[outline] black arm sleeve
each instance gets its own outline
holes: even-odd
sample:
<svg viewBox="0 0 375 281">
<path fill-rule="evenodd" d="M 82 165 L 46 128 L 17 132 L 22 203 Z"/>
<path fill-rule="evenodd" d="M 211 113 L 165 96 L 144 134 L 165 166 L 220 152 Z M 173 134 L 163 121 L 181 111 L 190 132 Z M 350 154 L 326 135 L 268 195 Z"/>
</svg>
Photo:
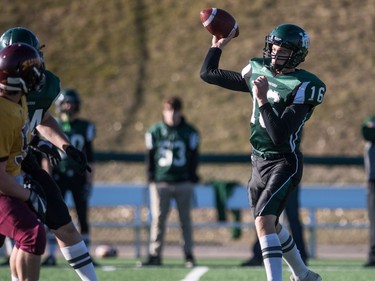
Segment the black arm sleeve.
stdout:
<svg viewBox="0 0 375 281">
<path fill-rule="evenodd" d="M 362 133 L 363 137 L 366 141 L 375 142 L 375 128 L 366 126 L 367 125 L 363 125 L 362 128 Z"/>
<path fill-rule="evenodd" d="M 222 50 L 218 48 L 210 48 L 208 52 L 201 68 L 200 75 L 201 79 L 210 84 L 212 84 L 228 89 L 235 91 L 248 92 L 250 91 L 246 83 L 245 79 L 243 79 L 241 73 L 232 71 L 224 70 L 218 68 Z"/>
<path fill-rule="evenodd" d="M 155 180 L 155 165 L 154 158 L 155 150 L 153 149 L 149 150 L 147 150 L 145 155 L 146 167 L 147 178 L 148 182 L 151 182 Z"/>
<path fill-rule="evenodd" d="M 86 142 L 85 147 L 85 151 L 88 163 L 89 162 L 94 162 L 94 154 L 92 142 L 90 141 L 91 142 Z"/>
<path fill-rule="evenodd" d="M 302 124 L 305 121 L 306 115 L 310 113 L 313 108 L 312 105 L 304 104 L 293 104 L 287 107 L 281 116 L 282 117 L 278 117 L 274 111 L 270 103 L 267 103 L 260 107 L 260 111 L 266 127 L 266 129 L 274 144 L 277 145 L 281 144 L 288 140 L 291 134 L 297 131 L 297 130 Z"/>
<path fill-rule="evenodd" d="M 199 156 L 198 149 L 197 149 L 190 151 L 190 157 L 189 170 L 189 174 L 190 180 L 194 183 L 199 182 L 199 177 L 197 174 L 197 169 L 199 160 Z"/>
</svg>

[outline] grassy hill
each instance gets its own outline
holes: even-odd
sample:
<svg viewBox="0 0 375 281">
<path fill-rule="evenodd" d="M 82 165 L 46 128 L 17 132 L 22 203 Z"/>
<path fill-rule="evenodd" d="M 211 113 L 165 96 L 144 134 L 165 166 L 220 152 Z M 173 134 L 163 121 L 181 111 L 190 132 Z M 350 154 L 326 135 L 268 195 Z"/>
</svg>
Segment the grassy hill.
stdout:
<svg viewBox="0 0 375 281">
<path fill-rule="evenodd" d="M 317 74 L 329 87 L 323 104 L 317 108 L 314 115 L 307 125 L 303 147 L 306 153 L 317 155 L 328 154 L 341 154 L 354 155 L 361 154 L 363 147 L 359 130 L 360 123 L 367 114 L 374 113 L 375 100 L 373 87 L 374 65 L 374 8 L 372 0 L 363 0 L 359 2 L 343 0 L 309 0 L 296 2 L 291 0 L 278 1 L 254 0 L 249 2 L 221 0 L 217 1 L 185 0 L 178 1 L 166 0 L 120 0 L 104 1 L 100 0 L 64 1 L 51 0 L 31 1 L 14 0 L 3 5 L 0 26 L 2 32 L 13 26 L 23 26 L 32 29 L 46 46 L 44 50 L 47 67 L 61 77 L 62 87 L 76 87 L 83 97 L 82 115 L 95 121 L 98 130 L 96 149 L 135 152 L 144 150 L 143 136 L 146 129 L 160 118 L 161 100 L 167 95 L 178 95 L 184 98 L 187 119 L 195 123 L 202 133 L 202 152 L 248 152 L 249 120 L 252 104 L 248 94 L 230 92 L 204 83 L 199 77 L 199 69 L 211 42 L 211 36 L 202 26 L 199 19 L 199 10 L 212 6 L 226 9 L 236 17 L 240 27 L 240 35 L 224 50 L 221 67 L 240 71 L 250 58 L 261 55 L 265 35 L 277 25 L 286 22 L 298 24 L 307 30 L 311 38 L 311 49 L 306 62 L 300 66 Z"/>
</svg>

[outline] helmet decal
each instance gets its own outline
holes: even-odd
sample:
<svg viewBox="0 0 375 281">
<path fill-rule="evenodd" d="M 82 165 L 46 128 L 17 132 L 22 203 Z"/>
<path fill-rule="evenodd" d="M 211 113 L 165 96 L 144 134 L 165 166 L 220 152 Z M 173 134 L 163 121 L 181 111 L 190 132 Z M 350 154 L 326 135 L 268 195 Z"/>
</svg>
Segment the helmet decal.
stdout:
<svg viewBox="0 0 375 281">
<path fill-rule="evenodd" d="M 302 47 L 307 48 L 309 48 L 309 37 L 307 33 L 306 32 L 302 32 L 300 33 L 299 33 L 301 37 Z"/>
</svg>

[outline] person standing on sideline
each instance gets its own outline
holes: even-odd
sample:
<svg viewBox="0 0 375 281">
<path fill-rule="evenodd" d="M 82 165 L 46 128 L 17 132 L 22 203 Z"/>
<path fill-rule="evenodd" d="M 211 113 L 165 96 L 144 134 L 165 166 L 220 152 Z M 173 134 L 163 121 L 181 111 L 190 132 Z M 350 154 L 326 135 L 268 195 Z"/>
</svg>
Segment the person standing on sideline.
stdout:
<svg viewBox="0 0 375 281">
<path fill-rule="evenodd" d="M 370 244 L 367 263 L 365 263 L 364 267 L 375 267 L 375 115 L 367 117 L 364 121 L 361 126 L 363 139 L 365 140 L 364 159 L 365 168 L 367 180 L 367 201 L 368 213 L 370 225 Z"/>
<path fill-rule="evenodd" d="M 59 189 L 55 182 L 46 171 L 41 168 L 35 160 L 36 165 L 26 165 L 24 160 L 22 163 L 22 171 L 36 179 L 41 185 L 44 191 L 46 197 L 47 205 L 45 224 L 49 230 L 53 231 L 58 241 L 59 247 L 65 259 L 83 281 L 93 281 L 97 280 L 96 272 L 87 248 L 80 234 L 73 223 L 67 207 Z M 82 171 L 90 171 L 85 154 L 73 146 L 69 141 L 52 115 L 48 111 L 51 105 L 56 99 L 60 92 L 60 79 L 53 73 L 46 69 L 44 73 L 42 84 L 39 88 L 29 93 L 26 97 L 30 123 L 30 131 L 35 135 L 39 134 L 50 142 L 33 142 L 35 138 L 29 143 L 29 147 L 34 147 L 28 150 L 28 159 L 35 158 L 33 153 L 34 149 L 42 152 L 47 155 L 54 166 L 59 160 L 59 153 L 56 153 L 56 147 L 64 152 L 81 167 Z M 39 55 L 42 57 L 44 66 L 43 52 L 40 50 L 45 46 L 40 44 L 37 36 L 29 29 L 22 27 L 13 27 L 4 32 L 0 38 L 0 50 L 10 45 L 18 42 L 28 44 L 36 49 Z"/>
<path fill-rule="evenodd" d="M 8 46 L 0 51 L 0 119 L 3 123 L 0 127 L 0 248 L 4 242 L 6 236 L 14 240 L 15 244 L 11 253 L 10 260 L 11 280 L 26 280 L 35 281 L 39 280 L 41 256 L 44 252 L 46 243 L 46 235 L 43 223 L 45 217 L 46 207 L 45 199 L 38 182 L 29 181 L 22 184 L 21 163 L 26 158 L 27 150 L 27 144 L 30 138 L 30 131 L 26 99 L 25 95 L 41 86 L 45 72 L 43 61 L 37 51 L 30 45 L 18 43 Z"/>
<path fill-rule="evenodd" d="M 252 148 L 251 160 L 252 164 L 252 175 L 248 185 L 249 200 L 253 209 L 256 229 L 262 251 L 264 265 L 268 281 L 282 281 L 282 257 L 286 261 L 292 273 L 291 281 L 322 281 L 320 275 L 310 270 L 304 263 L 291 235 L 279 222 L 279 217 L 284 208 L 290 193 L 297 187 L 301 180 L 303 169 L 303 157 L 299 148 L 304 124 L 312 115 L 315 107 L 322 103 L 326 88 L 325 84 L 315 75 L 302 69 L 297 69 L 298 65 L 304 61 L 307 55 L 309 46 L 309 37 L 305 30 L 296 25 L 287 23 L 277 26 L 265 38 L 265 44 L 263 50 L 263 58 L 252 58 L 241 72 L 219 69 L 219 63 L 223 48 L 232 40 L 235 33 L 235 29 L 225 38 L 218 38 L 213 36 L 211 46 L 201 68 L 200 76 L 205 82 L 236 91 L 250 92 L 253 102 L 253 108 L 250 123 L 251 132 L 250 141 Z"/>
<path fill-rule="evenodd" d="M 83 173 L 79 165 L 73 160 L 62 153 L 61 156 L 62 160 L 52 168 L 47 166 L 47 169 L 52 175 L 60 189 L 64 199 L 69 190 L 72 194 L 80 228 L 81 236 L 89 250 L 90 242 L 89 219 L 88 213 L 89 211 L 89 200 L 92 192 L 93 176 L 93 171 L 94 153 L 93 142 L 95 135 L 95 125 L 90 121 L 79 117 L 79 113 L 81 106 L 81 100 L 78 92 L 74 89 L 62 89 L 56 102 L 56 106 L 58 114 L 57 121 L 60 126 L 72 145 L 85 153 L 88 163 L 91 168 L 91 172 L 85 171 Z M 57 246 L 53 233 L 49 233 L 48 246 L 48 257 L 44 260 L 43 265 L 56 265 L 56 260 L 55 253 Z"/>
<path fill-rule="evenodd" d="M 287 202 L 285 208 L 285 213 L 288 220 L 289 227 L 293 238 L 297 247 L 300 252 L 301 258 L 306 265 L 308 261 L 308 254 L 306 248 L 305 241 L 303 235 L 303 227 L 300 219 L 299 212 L 300 211 L 299 196 L 300 186 L 297 186 L 290 194 Z M 249 266 L 261 266 L 263 263 L 263 259 L 259 239 L 256 239 L 252 247 L 253 256 L 249 259 L 245 261 L 240 265 L 244 267 Z"/>
<path fill-rule="evenodd" d="M 193 240 L 191 216 L 191 207 L 193 195 L 193 184 L 199 181 L 197 173 L 200 140 L 198 131 L 191 125 L 187 123 L 182 113 L 183 104 L 180 98 L 176 97 L 169 97 L 164 100 L 162 112 L 162 121 L 155 124 L 146 132 L 145 139 L 147 151 L 146 156 L 146 165 L 149 184 L 151 214 L 152 218 L 150 234 L 149 256 L 147 260 L 141 263 L 141 266 L 158 266 L 162 265 L 162 252 L 164 240 L 167 216 L 170 210 L 171 199 L 175 199 L 177 206 L 184 244 L 183 249 L 185 257 L 185 266 L 189 268 L 195 266 L 195 260 L 193 254 Z"/>
</svg>

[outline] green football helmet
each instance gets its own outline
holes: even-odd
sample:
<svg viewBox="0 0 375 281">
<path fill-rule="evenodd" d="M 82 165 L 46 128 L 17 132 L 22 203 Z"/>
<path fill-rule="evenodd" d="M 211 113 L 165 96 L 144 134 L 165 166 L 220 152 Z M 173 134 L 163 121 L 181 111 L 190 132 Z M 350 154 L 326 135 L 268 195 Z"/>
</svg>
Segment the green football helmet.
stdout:
<svg viewBox="0 0 375 281">
<path fill-rule="evenodd" d="M 20 27 L 15 27 L 9 29 L 2 34 L 0 38 L 0 50 L 14 43 L 25 43 L 30 45 L 36 49 L 40 54 L 42 57 L 43 55 L 44 54 L 40 51 L 44 46 L 45 45 L 40 45 L 38 37 L 30 30 L 26 28 Z"/>
<path fill-rule="evenodd" d="M 57 108 L 58 113 L 63 111 L 61 107 L 62 103 L 67 102 L 74 104 L 74 113 L 79 112 L 81 104 L 80 96 L 79 96 L 78 92 L 74 89 L 67 88 L 62 90 L 61 91 L 58 98 L 55 103 Z"/>
<path fill-rule="evenodd" d="M 304 61 L 308 53 L 309 43 L 309 37 L 305 30 L 298 26 L 293 24 L 283 24 L 276 27 L 270 34 L 265 37 L 265 45 L 263 49 L 263 58 L 272 58 L 272 47 L 274 44 L 278 46 L 284 47 L 292 51 L 290 55 L 286 58 L 286 62 L 282 65 L 275 65 L 271 63 L 269 66 L 271 70 L 276 70 L 280 71 L 284 68 L 293 68 L 297 67 L 300 63 Z"/>
</svg>

